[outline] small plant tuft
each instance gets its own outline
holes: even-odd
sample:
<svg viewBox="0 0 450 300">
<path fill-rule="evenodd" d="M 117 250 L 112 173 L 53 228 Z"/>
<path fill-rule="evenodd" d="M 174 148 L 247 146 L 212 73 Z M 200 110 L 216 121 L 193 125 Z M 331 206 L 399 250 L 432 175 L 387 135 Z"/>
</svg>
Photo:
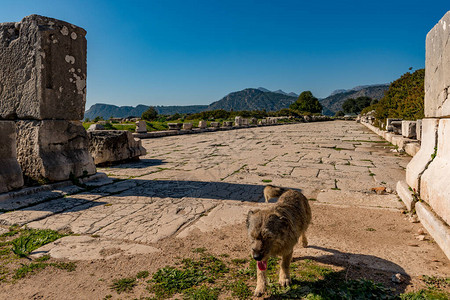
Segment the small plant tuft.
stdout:
<svg viewBox="0 0 450 300">
<path fill-rule="evenodd" d="M 122 279 L 117 279 L 113 280 L 113 282 L 111 286 L 111 289 L 116 291 L 119 294 L 123 292 L 131 292 L 133 289 L 137 284 L 136 279 L 134 278 L 120 278 Z"/>
</svg>

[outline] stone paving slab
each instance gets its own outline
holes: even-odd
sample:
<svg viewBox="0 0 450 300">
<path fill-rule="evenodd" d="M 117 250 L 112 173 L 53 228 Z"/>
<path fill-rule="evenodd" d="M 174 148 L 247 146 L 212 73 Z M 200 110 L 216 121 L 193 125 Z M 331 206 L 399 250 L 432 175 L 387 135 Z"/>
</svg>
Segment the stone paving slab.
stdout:
<svg viewBox="0 0 450 300">
<path fill-rule="evenodd" d="M 381 195 L 354 192 L 339 190 L 330 190 L 319 194 L 317 200 L 320 203 L 325 203 L 330 204 L 351 206 L 364 207 L 388 208 L 392 209 L 396 209 L 401 211 L 405 209 L 403 204 L 396 195 L 391 194 Z"/>
<path fill-rule="evenodd" d="M 147 254 L 161 251 L 159 249 L 146 245 L 124 242 L 125 241 L 109 240 L 99 238 L 95 238 L 87 236 L 66 236 L 56 241 L 39 248 L 29 255 L 33 258 L 37 258 L 45 255 L 49 255 L 54 258 L 58 259 L 81 260 L 113 259 L 122 256 L 129 256 L 139 254 Z"/>
<path fill-rule="evenodd" d="M 312 227 L 321 232 L 334 227 L 351 226 L 352 220 L 338 221 L 333 211 L 357 209 L 369 218 L 373 215 L 394 214 L 401 217 L 402 206 L 395 194 L 381 195 L 372 194 L 371 188 L 381 186 L 394 189 L 396 182 L 404 178 L 404 167 L 411 158 L 390 152 L 390 145 L 378 143 L 380 139 L 361 125 L 353 122 L 325 122 L 300 124 L 267 128 L 262 127 L 185 136 L 173 136 L 142 141 L 148 153 L 140 162 L 134 162 L 98 169 L 119 181 L 99 183 L 100 186 L 81 191 L 71 196 L 62 197 L 0 215 L 0 222 L 8 225 L 18 223 L 34 228 L 46 228 L 69 231 L 83 235 L 78 239 L 51 246 L 46 251 L 55 256 L 72 252 L 73 259 L 84 259 L 90 256 L 104 258 L 129 251 L 120 245 L 151 243 L 156 249 L 160 240 L 174 237 L 188 238 L 194 233 L 209 233 L 243 223 L 248 210 L 254 207 L 266 207 L 263 197 L 263 188 L 268 183 L 301 190 L 310 201 L 315 211 L 320 210 L 329 214 L 322 219 L 316 220 Z M 357 241 L 350 241 L 331 232 L 329 237 L 311 238 L 312 243 L 347 252 L 345 262 L 360 263 L 357 256 L 349 256 Z M 404 245 L 382 254 L 382 245 L 373 252 L 387 260 L 391 259 L 399 264 L 407 263 L 406 257 L 395 257 Z M 324 250 L 307 248 L 306 252 L 316 256 L 325 255 Z M 114 248 L 105 256 L 98 256 L 101 247 Z M 373 251 L 369 248 L 362 251 L 367 254 Z M 335 223 L 321 226 L 329 220 Z"/>
<path fill-rule="evenodd" d="M 197 230 L 201 232 L 210 232 L 223 227 L 230 225 L 238 224 L 244 222 L 249 211 L 256 208 L 253 206 L 248 206 L 232 204 L 220 204 L 213 209 L 205 216 L 201 218 L 190 226 L 186 228 L 177 235 L 177 237 L 182 238 L 188 236 L 192 231 Z"/>
</svg>

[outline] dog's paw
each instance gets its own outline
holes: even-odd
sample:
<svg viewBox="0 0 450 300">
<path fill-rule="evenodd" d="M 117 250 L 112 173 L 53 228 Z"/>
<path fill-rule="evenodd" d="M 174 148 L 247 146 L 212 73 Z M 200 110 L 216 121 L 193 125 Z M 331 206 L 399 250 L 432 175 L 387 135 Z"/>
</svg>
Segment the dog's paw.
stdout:
<svg viewBox="0 0 450 300">
<path fill-rule="evenodd" d="M 265 287 L 259 287 L 257 286 L 254 292 L 254 296 L 257 297 L 261 297 L 265 292 Z"/>
<path fill-rule="evenodd" d="M 279 281 L 280 286 L 285 287 L 289 286 L 291 281 L 289 278 L 280 278 Z"/>
</svg>

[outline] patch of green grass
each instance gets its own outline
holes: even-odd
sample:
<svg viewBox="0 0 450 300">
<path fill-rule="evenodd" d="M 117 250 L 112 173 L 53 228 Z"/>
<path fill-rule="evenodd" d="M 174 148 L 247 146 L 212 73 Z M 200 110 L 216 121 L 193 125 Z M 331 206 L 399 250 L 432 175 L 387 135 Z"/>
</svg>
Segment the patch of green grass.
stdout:
<svg viewBox="0 0 450 300">
<path fill-rule="evenodd" d="M 369 176 L 375 176 L 377 174 L 375 174 L 371 172 L 370 171 Z"/>
<path fill-rule="evenodd" d="M 40 257 L 35 259 L 36 262 L 41 262 L 46 261 L 50 259 L 50 255 L 44 255 Z"/>
<path fill-rule="evenodd" d="M 140 279 L 147 278 L 149 276 L 149 272 L 147 271 L 141 271 L 137 273 L 136 278 Z"/>
<path fill-rule="evenodd" d="M 22 266 L 17 269 L 13 277 L 13 279 L 19 279 L 24 277 L 28 275 L 29 274 L 33 274 L 36 270 L 45 269 L 48 265 L 47 263 L 39 262 L 38 263 L 22 264 Z"/>
<path fill-rule="evenodd" d="M 232 259 L 231 262 L 236 265 L 239 265 L 247 263 L 249 261 L 246 259 L 241 259 L 237 258 L 239 259 Z"/>
<path fill-rule="evenodd" d="M 36 260 L 38 262 L 34 263 L 26 264 L 21 264 L 21 267 L 18 268 L 13 276 L 13 279 L 19 279 L 24 277 L 28 275 L 29 274 L 33 274 L 38 270 L 42 270 L 49 266 L 55 267 L 59 269 L 65 270 L 69 272 L 75 271 L 77 265 L 73 262 L 61 262 L 47 263 L 42 261 Z"/>
<path fill-rule="evenodd" d="M 376 231 L 376 229 L 369 227 L 364 230 L 368 231 Z"/>
<path fill-rule="evenodd" d="M 158 270 L 153 276 L 149 283 L 154 283 L 149 288 L 150 291 L 154 293 L 157 298 L 169 297 L 176 293 L 181 293 L 186 290 L 193 287 L 198 285 L 203 282 L 207 280 L 208 278 L 202 270 L 198 270 L 193 268 L 177 269 L 173 267 L 168 266 Z"/>
<path fill-rule="evenodd" d="M 113 280 L 113 282 L 111 286 L 111 289 L 116 291 L 119 294 L 123 292 L 131 292 L 133 289 L 137 284 L 136 279 L 134 278 L 120 278 L 122 279 L 117 279 Z"/>
<path fill-rule="evenodd" d="M 245 281 L 241 280 L 236 280 L 229 285 L 228 288 L 232 292 L 232 296 L 236 299 L 247 299 L 251 297 L 252 293 L 249 287 Z"/>
<path fill-rule="evenodd" d="M 221 289 L 217 288 L 210 287 L 203 285 L 197 288 L 191 288 L 187 290 L 186 291 L 184 295 L 183 299 L 192 300 L 217 300 Z"/>
<path fill-rule="evenodd" d="M 69 272 L 75 271 L 76 269 L 76 263 L 74 262 L 57 262 L 48 264 L 59 269 L 65 270 Z"/>
<path fill-rule="evenodd" d="M 20 236 L 12 241 L 12 249 L 13 253 L 20 257 L 26 257 L 33 251 L 44 245 L 52 242 L 64 236 L 64 235 L 52 230 L 46 229 L 43 230 L 39 229 L 25 229 L 20 232 Z"/>
<path fill-rule="evenodd" d="M 197 253 L 204 253 L 206 252 L 206 248 L 196 248 L 192 250 L 192 252 Z"/>
<path fill-rule="evenodd" d="M 450 293 L 443 291 L 431 289 L 423 289 L 418 291 L 402 294 L 400 295 L 400 299 L 403 300 L 446 300 L 450 299 Z"/>
<path fill-rule="evenodd" d="M 317 201 L 317 199 L 315 198 L 310 198 L 307 200 L 312 201 Z"/>
<path fill-rule="evenodd" d="M 262 182 L 266 183 L 270 183 L 273 181 L 269 179 L 263 179 Z"/>
</svg>

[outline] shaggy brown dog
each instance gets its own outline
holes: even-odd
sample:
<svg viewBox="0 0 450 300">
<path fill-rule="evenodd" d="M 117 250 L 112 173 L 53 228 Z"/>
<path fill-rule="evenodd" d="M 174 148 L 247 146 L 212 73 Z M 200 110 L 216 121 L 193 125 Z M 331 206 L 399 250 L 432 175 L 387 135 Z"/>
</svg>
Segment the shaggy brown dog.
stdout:
<svg viewBox="0 0 450 300">
<path fill-rule="evenodd" d="M 271 207 L 263 210 L 250 211 L 247 217 L 247 221 L 248 235 L 251 243 L 252 255 L 257 262 L 257 284 L 254 295 L 258 297 L 265 293 L 267 281 L 266 277 L 267 263 L 268 259 L 272 256 L 282 256 L 279 278 L 280 285 L 285 286 L 290 285 L 290 276 L 289 267 L 292 259 L 293 249 L 301 235 L 303 248 L 307 246 L 306 231 L 311 221 L 311 210 L 307 199 L 302 193 L 293 190 L 289 190 L 282 194 L 277 203 Z"/>
<path fill-rule="evenodd" d="M 280 197 L 283 193 L 287 191 L 287 189 L 271 185 L 267 185 L 264 189 L 264 193 L 265 201 L 267 204 L 271 198 L 276 198 Z"/>
</svg>

